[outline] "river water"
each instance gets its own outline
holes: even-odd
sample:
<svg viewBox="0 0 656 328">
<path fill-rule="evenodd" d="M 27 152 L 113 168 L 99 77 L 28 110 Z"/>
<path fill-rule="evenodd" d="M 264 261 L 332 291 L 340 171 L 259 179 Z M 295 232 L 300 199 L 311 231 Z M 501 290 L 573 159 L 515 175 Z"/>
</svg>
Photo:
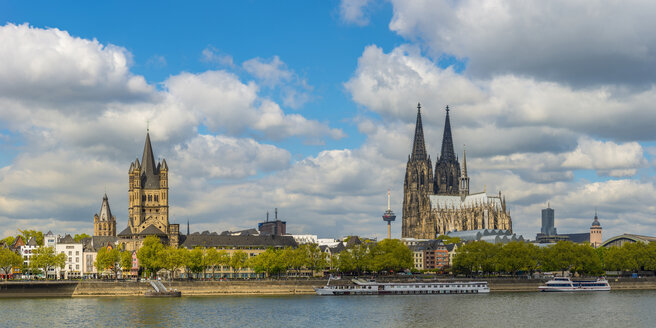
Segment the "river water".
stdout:
<svg viewBox="0 0 656 328">
<path fill-rule="evenodd" d="M 176 299 L 130 298 L 113 298 L 0 299 L 0 327 L 138 327 L 142 326 L 163 327 L 449 327 L 627 327 L 656 327 L 656 291 L 612 291 L 587 293 L 498 293 L 471 295 L 408 295 L 321 297 L 312 295 L 302 296 L 256 296 L 184 297 Z"/>
</svg>

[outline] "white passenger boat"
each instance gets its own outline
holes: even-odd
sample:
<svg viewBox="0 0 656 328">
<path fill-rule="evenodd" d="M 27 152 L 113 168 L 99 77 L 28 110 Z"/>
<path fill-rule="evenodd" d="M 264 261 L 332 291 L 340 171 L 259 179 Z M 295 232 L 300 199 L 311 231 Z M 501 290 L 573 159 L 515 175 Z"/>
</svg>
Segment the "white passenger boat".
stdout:
<svg viewBox="0 0 656 328">
<path fill-rule="evenodd" d="M 352 280 L 356 284 L 347 286 L 337 285 L 330 286 L 330 280 L 325 287 L 315 288 L 317 295 L 374 295 L 397 294 L 468 294 L 489 293 L 490 290 L 486 281 L 472 282 L 423 282 L 401 283 L 379 283 L 374 281 Z"/>
<path fill-rule="evenodd" d="M 599 278 L 595 280 L 581 280 L 573 281 L 567 277 L 557 277 L 552 280 L 548 281 L 545 286 L 539 286 L 539 290 L 545 292 L 560 292 L 583 291 L 610 291 L 610 286 L 608 282 L 605 278 Z"/>
</svg>

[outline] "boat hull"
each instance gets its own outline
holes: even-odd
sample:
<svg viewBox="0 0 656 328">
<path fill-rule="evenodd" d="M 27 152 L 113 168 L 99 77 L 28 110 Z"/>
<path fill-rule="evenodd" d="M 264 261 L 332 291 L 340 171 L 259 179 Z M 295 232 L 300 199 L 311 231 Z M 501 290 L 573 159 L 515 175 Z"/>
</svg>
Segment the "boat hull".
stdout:
<svg viewBox="0 0 656 328">
<path fill-rule="evenodd" d="M 374 283 L 358 283 L 357 281 L 355 286 L 327 286 L 314 288 L 317 295 L 324 296 L 363 295 L 408 295 L 431 294 L 485 294 L 491 292 L 486 282 L 434 283 L 400 284 L 388 283 L 384 284 Z"/>
</svg>

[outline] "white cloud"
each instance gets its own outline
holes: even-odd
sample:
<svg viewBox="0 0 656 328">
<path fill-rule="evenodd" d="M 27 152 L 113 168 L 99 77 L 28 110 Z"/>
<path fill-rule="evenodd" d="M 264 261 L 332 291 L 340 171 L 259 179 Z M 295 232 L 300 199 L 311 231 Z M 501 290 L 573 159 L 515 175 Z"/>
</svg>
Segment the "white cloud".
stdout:
<svg viewBox="0 0 656 328">
<path fill-rule="evenodd" d="M 282 61 L 278 56 L 274 56 L 271 60 L 267 61 L 266 59 L 259 58 L 255 58 L 245 61 L 242 65 L 245 70 L 250 74 L 255 77 L 257 81 L 266 87 L 280 89 L 282 101 L 285 106 L 296 109 L 301 107 L 306 103 L 312 99 L 310 92 L 314 88 L 308 84 L 306 80 L 301 78 Z"/>
<path fill-rule="evenodd" d="M 146 83 L 143 77 L 131 74 L 129 70 L 132 55 L 123 48 L 112 45 L 102 45 L 96 40 L 89 40 L 73 37 L 66 32 L 54 28 L 50 29 L 32 28 L 26 24 L 20 25 L 8 24 L 0 27 L 0 39 L 4 40 L 0 52 L 0 96 L 34 102 L 40 101 L 49 103 L 92 102 L 120 102 L 149 99 L 154 89 Z"/>
<path fill-rule="evenodd" d="M 220 178 L 237 179 L 255 175 L 259 172 L 269 172 L 287 168 L 290 164 L 291 155 L 288 151 L 272 145 L 261 144 L 252 139 L 241 139 L 224 136 L 198 135 L 183 145 L 175 146 L 170 162 L 177 163 L 179 171 L 184 172 L 186 178 L 200 177 L 209 179 Z"/>
<path fill-rule="evenodd" d="M 371 4 L 372 0 L 341 0 L 339 9 L 340 15 L 341 20 L 347 23 L 364 26 L 369 24 L 369 19 L 367 9 L 367 7 Z"/>
<path fill-rule="evenodd" d="M 223 53 L 219 50 L 211 46 L 209 46 L 203 50 L 201 56 L 201 61 L 208 63 L 231 67 L 234 66 L 233 57 L 229 55 Z"/>
<path fill-rule="evenodd" d="M 470 0 L 460 1 L 438 0 L 422 0 L 414 1 L 392 0 L 394 14 L 389 28 L 407 39 L 419 40 L 425 44 L 435 58 L 443 54 L 451 54 L 467 60 L 467 71 L 475 76 L 487 78 L 494 75 L 513 74 L 532 76 L 540 80 L 559 81 L 575 85 L 598 85 L 620 83 L 640 83 L 651 84 L 656 70 L 656 39 L 651 32 L 656 28 L 656 22 L 650 16 L 656 9 L 656 2 L 641 0 L 623 2 L 558 0 L 554 1 L 527 1 Z"/>
<path fill-rule="evenodd" d="M 291 81 L 294 76 L 294 73 L 288 69 L 285 63 L 281 61 L 278 56 L 274 56 L 269 62 L 261 58 L 255 58 L 245 61 L 242 66 L 249 73 L 258 79 L 265 86 L 273 87 L 283 83 Z"/>
</svg>

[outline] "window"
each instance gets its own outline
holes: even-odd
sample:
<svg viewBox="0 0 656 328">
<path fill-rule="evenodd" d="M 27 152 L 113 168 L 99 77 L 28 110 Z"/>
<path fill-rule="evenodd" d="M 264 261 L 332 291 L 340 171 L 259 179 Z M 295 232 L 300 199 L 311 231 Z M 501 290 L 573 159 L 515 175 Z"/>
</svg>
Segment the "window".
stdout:
<svg viewBox="0 0 656 328">
<path fill-rule="evenodd" d="M 152 195 L 148 195 L 148 201 L 152 201 Z"/>
<path fill-rule="evenodd" d="M 68 254 L 69 256 L 72 255 L 72 251 L 69 251 Z"/>
<path fill-rule="evenodd" d="M 76 255 L 79 255 L 79 251 L 76 251 Z"/>
</svg>

